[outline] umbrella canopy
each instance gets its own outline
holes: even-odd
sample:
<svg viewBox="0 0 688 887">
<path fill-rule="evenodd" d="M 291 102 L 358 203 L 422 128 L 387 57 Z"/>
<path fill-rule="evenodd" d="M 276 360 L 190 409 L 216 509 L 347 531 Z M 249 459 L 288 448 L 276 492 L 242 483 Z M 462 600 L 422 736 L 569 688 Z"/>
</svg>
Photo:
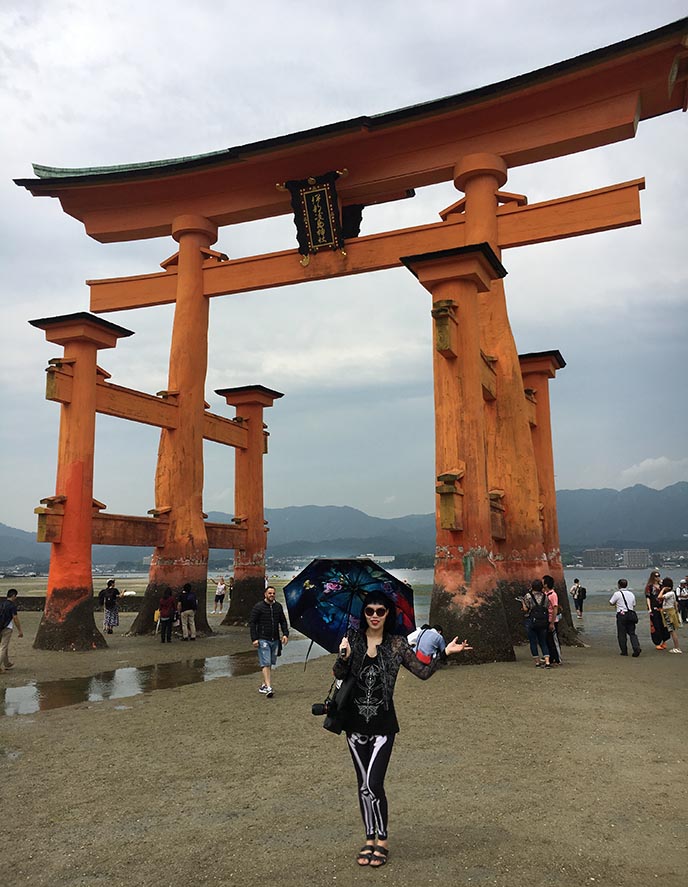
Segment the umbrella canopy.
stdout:
<svg viewBox="0 0 688 887">
<path fill-rule="evenodd" d="M 368 593 L 374 591 L 381 592 L 395 604 L 397 611 L 396 633 L 407 635 L 415 629 L 415 619 L 412 588 L 369 559 L 333 559 L 317 558 L 283 588 L 292 626 L 330 652 L 337 652 L 340 642 L 349 627 L 358 628 L 360 624 L 363 600 Z"/>
</svg>

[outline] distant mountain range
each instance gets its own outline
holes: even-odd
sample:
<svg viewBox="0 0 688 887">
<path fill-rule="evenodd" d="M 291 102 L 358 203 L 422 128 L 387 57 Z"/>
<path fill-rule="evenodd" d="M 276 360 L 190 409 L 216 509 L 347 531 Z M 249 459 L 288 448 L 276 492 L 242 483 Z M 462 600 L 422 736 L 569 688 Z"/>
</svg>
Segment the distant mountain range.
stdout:
<svg viewBox="0 0 688 887">
<path fill-rule="evenodd" d="M 610 489 L 586 490 L 562 490 L 557 493 L 560 536 L 562 545 L 570 548 L 612 545 L 616 547 L 650 547 L 656 543 L 685 540 L 688 549 L 688 482 L 680 482 L 659 491 L 640 485 L 617 491 Z M 268 537 L 268 554 L 275 556 L 298 555 L 345 556 L 370 552 L 379 554 L 432 553 L 434 546 L 434 514 L 414 515 L 390 519 L 372 517 L 357 509 L 345 506 L 303 506 L 265 510 L 270 529 Z M 21 559 L 27 562 L 46 561 L 49 556 L 49 545 L 36 543 L 34 534 L 0 524 L 0 564 Z M 114 563 L 120 560 L 140 560 L 147 552 L 142 548 L 93 546 L 93 563 Z M 209 521 L 229 522 L 232 516 L 222 512 L 210 512 Z M 214 551 L 210 555 L 222 559 L 224 552 Z"/>
</svg>

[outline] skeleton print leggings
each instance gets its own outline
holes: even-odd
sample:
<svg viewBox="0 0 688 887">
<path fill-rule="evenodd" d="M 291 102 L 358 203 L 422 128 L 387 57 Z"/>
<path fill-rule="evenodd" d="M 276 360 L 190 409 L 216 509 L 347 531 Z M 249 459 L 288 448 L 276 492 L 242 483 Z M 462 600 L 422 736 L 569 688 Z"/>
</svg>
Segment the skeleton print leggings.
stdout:
<svg viewBox="0 0 688 887">
<path fill-rule="evenodd" d="M 347 741 L 356 772 L 358 783 L 360 808 L 367 839 L 377 838 L 384 840 L 388 838 L 387 826 L 388 814 L 387 801 L 384 789 L 384 781 L 394 742 L 394 735 L 367 735 L 352 733 L 347 735 Z"/>
</svg>

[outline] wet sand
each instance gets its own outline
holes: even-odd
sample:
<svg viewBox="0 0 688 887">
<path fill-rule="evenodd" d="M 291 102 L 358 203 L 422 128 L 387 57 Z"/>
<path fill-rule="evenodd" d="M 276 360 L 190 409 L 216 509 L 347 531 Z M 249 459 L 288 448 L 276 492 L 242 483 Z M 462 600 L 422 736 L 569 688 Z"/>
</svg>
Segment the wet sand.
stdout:
<svg viewBox="0 0 688 887">
<path fill-rule="evenodd" d="M 8 860 L 3 865 L 2 885 L 30 884 L 39 887 L 172 887 L 202 884 L 356 885 L 370 879 L 389 884 L 446 884 L 538 887 L 542 885 L 684 885 L 688 868 L 688 790 L 681 753 L 687 731 L 688 657 L 654 651 L 641 615 L 641 658 L 620 658 L 615 642 L 613 614 L 590 613 L 585 619 L 587 648 L 566 648 L 564 667 L 547 671 L 533 668 L 527 648 L 518 648 L 518 662 L 445 669 L 423 684 L 402 670 L 395 697 L 401 728 L 386 781 L 390 808 L 390 863 L 378 872 L 356 867 L 354 856 L 362 841 L 353 771 L 343 738 L 326 733 L 309 709 L 329 688 L 332 656 L 278 668 L 274 676 L 275 698 L 269 701 L 257 693 L 258 674 L 225 678 L 142 695 L 0 718 L 0 801 Z M 39 616 L 24 613 L 25 639 L 12 638 L 13 671 L 0 676 L 0 688 L 193 657 L 217 656 L 251 649 L 245 629 L 230 628 L 192 645 L 123 636 L 131 616 L 124 616 L 108 650 L 81 654 L 48 653 L 30 648 Z M 688 626 L 680 632 L 688 649 Z"/>
</svg>

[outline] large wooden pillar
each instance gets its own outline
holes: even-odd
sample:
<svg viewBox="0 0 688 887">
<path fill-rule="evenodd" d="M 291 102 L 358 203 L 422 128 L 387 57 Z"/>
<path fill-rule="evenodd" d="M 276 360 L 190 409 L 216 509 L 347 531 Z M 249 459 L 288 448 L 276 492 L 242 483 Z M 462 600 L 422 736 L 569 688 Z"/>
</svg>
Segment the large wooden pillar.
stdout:
<svg viewBox="0 0 688 887">
<path fill-rule="evenodd" d="M 514 641 L 524 640 L 523 617 L 516 596 L 523 594 L 533 579 L 548 572 L 539 508 L 538 474 L 529 421 L 529 411 L 524 392 L 518 354 L 508 316 L 504 286 L 501 279 L 493 281 L 490 291 L 480 295 L 481 348 L 495 376 L 495 397 L 486 403 L 486 442 L 493 525 L 492 545 L 495 556 L 495 571 Z M 464 156 L 455 168 L 454 185 L 465 192 L 464 207 L 467 240 L 471 242 L 487 241 L 500 258 L 497 209 L 501 200 L 526 201 L 518 195 L 506 195 L 499 191 L 507 180 L 507 169 L 503 158 L 490 154 L 478 153 Z"/>
<path fill-rule="evenodd" d="M 435 574 L 430 616 L 431 622 L 442 624 L 446 636 L 481 637 L 469 661 L 513 660 L 514 655 L 501 598 L 496 591 L 495 566 L 491 558 L 492 542 L 484 416 L 479 293 L 489 292 L 492 281 L 506 273 L 489 245 L 483 243 L 401 259 L 432 295 L 434 327 L 434 368 L 437 484 Z"/>
<path fill-rule="evenodd" d="M 253 605 L 263 597 L 265 585 L 265 558 L 267 527 L 264 519 L 263 468 L 263 458 L 267 450 L 267 439 L 263 418 L 264 409 L 273 405 L 274 401 L 284 395 L 276 391 L 257 385 L 216 390 L 216 394 L 225 397 L 227 403 L 236 407 L 236 418 L 248 428 L 248 447 L 235 449 L 235 524 L 246 529 L 245 546 L 234 550 L 234 588 L 227 614 L 222 624 L 244 624 L 248 619 Z"/>
<path fill-rule="evenodd" d="M 574 641 L 576 633 L 571 620 L 570 606 L 561 557 L 558 527 L 553 448 L 552 443 L 549 380 L 555 378 L 557 371 L 565 367 L 565 361 L 558 350 L 519 355 L 525 393 L 531 405 L 532 417 L 530 422 L 538 479 L 540 516 L 547 563 L 547 572 L 555 579 L 555 585 L 564 619 L 559 625 L 560 634 L 567 640 Z"/>
<path fill-rule="evenodd" d="M 71 373 L 71 388 L 68 401 L 62 401 L 61 408 L 55 497 L 44 500 L 54 513 L 62 513 L 60 541 L 52 543 L 45 610 L 34 641 L 36 649 L 81 651 L 108 646 L 96 627 L 93 612 L 92 559 L 93 474 L 95 439 L 97 368 L 97 353 L 99 349 L 115 347 L 119 338 L 132 335 L 130 331 L 85 312 L 31 321 L 33 326 L 44 330 L 48 341 L 64 346 L 64 356 L 60 363 L 65 372 Z"/>
<path fill-rule="evenodd" d="M 209 304 L 203 288 L 203 263 L 206 257 L 204 251 L 217 239 L 217 226 L 202 216 L 180 215 L 173 220 L 172 235 L 179 244 L 176 299 L 170 354 L 167 397 L 175 400 L 178 408 L 178 427 L 161 431 L 156 474 L 156 514 L 166 514 L 168 520 L 165 544 L 153 553 L 149 575 L 149 582 L 141 610 L 131 629 L 135 633 L 145 633 L 153 628 L 153 614 L 162 591 L 167 586 L 178 592 L 185 583 L 190 583 L 198 599 L 196 626 L 200 632 L 209 632 L 206 610 L 208 545 L 203 510 L 203 433 L 206 404 L 204 394 L 207 369 Z"/>
</svg>

